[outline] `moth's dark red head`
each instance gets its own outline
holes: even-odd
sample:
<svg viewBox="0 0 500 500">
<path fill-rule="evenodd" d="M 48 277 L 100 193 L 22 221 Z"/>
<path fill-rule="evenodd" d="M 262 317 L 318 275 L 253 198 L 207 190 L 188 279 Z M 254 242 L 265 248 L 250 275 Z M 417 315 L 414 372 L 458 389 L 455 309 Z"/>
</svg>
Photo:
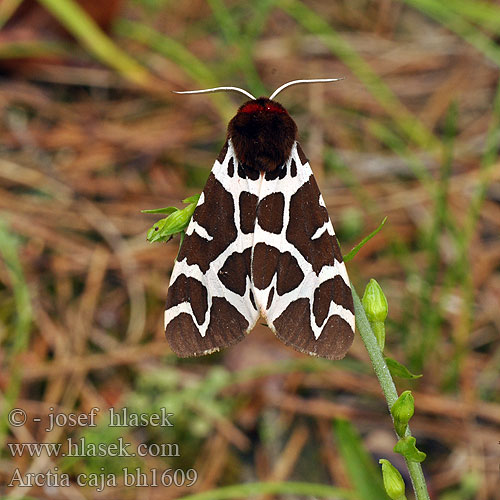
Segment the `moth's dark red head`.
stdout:
<svg viewBox="0 0 500 500">
<path fill-rule="evenodd" d="M 232 141 L 236 156 L 240 164 L 251 169 L 261 171 L 271 171 L 281 166 L 286 162 L 290 155 L 292 147 L 296 139 L 297 131 L 296 124 L 282 105 L 264 97 L 244 103 L 239 109 L 236 115 L 230 122 L 228 126 L 228 136 Z"/>
<path fill-rule="evenodd" d="M 250 101 L 241 106 L 238 111 L 240 113 L 279 113 L 283 114 L 287 112 L 282 105 L 278 103 L 265 98 L 261 98 L 254 101 Z"/>
</svg>

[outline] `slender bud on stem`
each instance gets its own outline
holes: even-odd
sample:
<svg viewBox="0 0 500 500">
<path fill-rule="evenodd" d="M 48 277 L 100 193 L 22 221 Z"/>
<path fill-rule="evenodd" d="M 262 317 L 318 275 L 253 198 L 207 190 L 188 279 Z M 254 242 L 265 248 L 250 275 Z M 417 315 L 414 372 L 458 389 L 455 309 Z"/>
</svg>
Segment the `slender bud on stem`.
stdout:
<svg viewBox="0 0 500 500">
<path fill-rule="evenodd" d="M 381 351 L 384 351 L 385 341 L 385 325 L 384 323 L 388 313 L 388 305 L 387 300 L 380 286 L 375 279 L 371 279 L 366 288 L 362 299 L 362 303 L 371 326 L 376 337 Z"/>
</svg>

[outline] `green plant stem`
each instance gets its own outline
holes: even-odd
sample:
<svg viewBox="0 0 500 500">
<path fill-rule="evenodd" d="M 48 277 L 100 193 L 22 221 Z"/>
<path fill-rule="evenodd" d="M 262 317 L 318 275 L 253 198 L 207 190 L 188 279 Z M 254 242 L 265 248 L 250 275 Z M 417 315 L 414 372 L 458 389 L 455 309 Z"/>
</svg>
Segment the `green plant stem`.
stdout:
<svg viewBox="0 0 500 500">
<path fill-rule="evenodd" d="M 363 307 L 360 299 L 352 285 L 351 286 L 354 302 L 356 321 L 358 329 L 369 355 L 376 375 L 378 379 L 387 402 L 389 410 L 399 397 L 393 380 L 378 344 Z M 429 496 L 423 472 L 420 463 L 409 461 L 405 459 L 407 467 L 409 471 L 415 495 L 417 500 L 429 500 Z M 407 427 L 406 436 L 410 436 L 411 434 L 409 427 Z"/>
</svg>

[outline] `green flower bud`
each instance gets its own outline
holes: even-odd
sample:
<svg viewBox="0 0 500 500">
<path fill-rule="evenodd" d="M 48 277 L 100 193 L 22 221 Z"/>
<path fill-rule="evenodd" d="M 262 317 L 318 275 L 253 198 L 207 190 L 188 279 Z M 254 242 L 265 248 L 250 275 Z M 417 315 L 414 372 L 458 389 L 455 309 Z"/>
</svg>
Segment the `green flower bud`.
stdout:
<svg viewBox="0 0 500 500">
<path fill-rule="evenodd" d="M 185 208 L 177 211 L 172 214 L 166 219 L 166 223 L 163 227 L 163 233 L 166 234 L 167 233 L 171 235 L 176 234 L 186 229 L 189 223 L 197 203 L 192 203 Z"/>
<path fill-rule="evenodd" d="M 142 211 L 146 213 L 168 213 L 169 215 L 165 218 L 160 220 L 152 227 L 148 230 L 147 237 L 148 241 L 155 242 L 167 241 L 174 235 L 178 233 L 184 234 L 183 233 L 189 224 L 190 221 L 197 204 L 200 195 L 196 195 L 183 200 L 184 203 L 189 203 L 188 206 L 181 210 L 174 207 L 168 207 L 161 209 Z"/>
<path fill-rule="evenodd" d="M 380 286 L 375 279 L 371 279 L 366 288 L 362 299 L 362 303 L 371 326 L 377 339 L 380 349 L 383 351 L 385 344 L 385 327 L 384 323 L 388 313 L 388 305 L 387 300 Z"/>
<path fill-rule="evenodd" d="M 379 462 L 382 466 L 382 471 L 384 487 L 389 497 L 393 500 L 406 500 L 405 491 L 405 485 L 401 475 L 397 469 L 386 459 L 380 459 Z"/>
<path fill-rule="evenodd" d="M 394 425 L 397 433 L 400 437 L 404 437 L 408 423 L 414 413 L 414 399 L 411 393 L 411 391 L 407 390 L 402 393 L 394 404 L 391 408 L 391 413 L 394 419 Z"/>
<path fill-rule="evenodd" d="M 379 284 L 375 279 L 371 279 L 366 288 L 362 300 L 362 302 L 369 320 L 378 321 L 385 321 L 388 313 L 388 304 L 385 296 Z"/>
<path fill-rule="evenodd" d="M 415 462 L 422 462 L 426 459 L 426 454 L 416 448 L 416 441 L 415 437 L 411 436 L 406 436 L 408 437 L 401 438 L 394 447 L 394 451 L 404 456 L 407 460 Z"/>
</svg>

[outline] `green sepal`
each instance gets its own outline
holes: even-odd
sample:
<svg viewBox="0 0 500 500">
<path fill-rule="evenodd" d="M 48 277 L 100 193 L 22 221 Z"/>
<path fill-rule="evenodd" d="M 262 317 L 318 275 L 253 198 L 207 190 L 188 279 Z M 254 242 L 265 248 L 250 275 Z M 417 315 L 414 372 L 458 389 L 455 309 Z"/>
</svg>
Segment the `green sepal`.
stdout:
<svg viewBox="0 0 500 500">
<path fill-rule="evenodd" d="M 388 357 L 384 358 L 392 376 L 394 377 L 398 377 L 406 379 L 416 379 L 422 377 L 422 374 L 414 374 L 409 371 L 405 366 L 392 358 Z"/>
<path fill-rule="evenodd" d="M 412 436 L 408 436 L 403 438 L 399 439 L 394 448 L 394 452 L 398 453 L 402 455 L 408 460 L 414 462 L 423 462 L 426 457 L 426 453 L 421 451 L 416 448 L 416 438 Z"/>
</svg>

